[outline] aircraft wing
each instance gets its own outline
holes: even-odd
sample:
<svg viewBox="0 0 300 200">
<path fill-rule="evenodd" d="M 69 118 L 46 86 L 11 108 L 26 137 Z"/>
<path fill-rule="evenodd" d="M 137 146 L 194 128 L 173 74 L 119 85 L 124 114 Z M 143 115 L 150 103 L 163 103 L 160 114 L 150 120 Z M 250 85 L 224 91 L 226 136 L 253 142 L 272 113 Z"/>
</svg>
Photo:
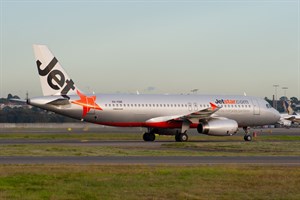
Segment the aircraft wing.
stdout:
<svg viewBox="0 0 300 200">
<path fill-rule="evenodd" d="M 216 105 L 212 103 L 210 103 L 211 107 L 200 110 L 195 112 L 191 112 L 186 114 L 181 115 L 165 116 L 160 117 L 152 118 L 146 121 L 146 122 L 151 123 L 158 122 L 177 121 L 186 121 L 190 123 L 198 123 L 200 119 L 203 119 L 211 117 L 212 114 L 218 111 L 221 107 L 219 107 Z"/>
<path fill-rule="evenodd" d="M 296 117 L 292 115 L 284 117 L 285 120 L 290 120 L 291 121 L 296 119 Z"/>
</svg>

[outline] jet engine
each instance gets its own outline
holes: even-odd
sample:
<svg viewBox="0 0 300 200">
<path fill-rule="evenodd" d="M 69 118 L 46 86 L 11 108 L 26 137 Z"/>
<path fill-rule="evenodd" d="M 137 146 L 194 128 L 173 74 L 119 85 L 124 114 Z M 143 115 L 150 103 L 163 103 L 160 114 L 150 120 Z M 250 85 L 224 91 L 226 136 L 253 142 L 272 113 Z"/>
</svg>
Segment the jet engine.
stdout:
<svg viewBox="0 0 300 200">
<path fill-rule="evenodd" d="M 208 121 L 202 122 L 200 122 L 197 128 L 198 133 L 207 134 L 205 135 L 222 136 L 228 136 L 236 134 L 238 130 L 238 125 L 236 121 L 230 119 L 224 118 L 215 118 Z"/>
</svg>

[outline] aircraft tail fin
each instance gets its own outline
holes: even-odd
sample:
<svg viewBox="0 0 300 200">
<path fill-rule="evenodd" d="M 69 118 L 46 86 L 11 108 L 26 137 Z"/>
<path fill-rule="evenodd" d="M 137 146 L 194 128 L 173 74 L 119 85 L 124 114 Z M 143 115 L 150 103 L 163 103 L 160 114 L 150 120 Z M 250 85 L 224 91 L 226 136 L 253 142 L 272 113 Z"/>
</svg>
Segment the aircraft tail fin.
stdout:
<svg viewBox="0 0 300 200">
<path fill-rule="evenodd" d="M 62 67 L 58 61 L 51 52 L 46 45 L 33 45 L 34 52 L 37 66 L 42 88 L 43 94 L 44 96 L 59 95 L 65 96 L 73 94 L 76 94 L 76 91 L 79 90 L 75 85 L 73 81 L 68 75 Z"/>
<path fill-rule="evenodd" d="M 285 111 L 290 115 L 298 115 L 296 113 L 291 106 L 291 102 L 289 101 L 283 101 L 283 106 Z"/>
</svg>

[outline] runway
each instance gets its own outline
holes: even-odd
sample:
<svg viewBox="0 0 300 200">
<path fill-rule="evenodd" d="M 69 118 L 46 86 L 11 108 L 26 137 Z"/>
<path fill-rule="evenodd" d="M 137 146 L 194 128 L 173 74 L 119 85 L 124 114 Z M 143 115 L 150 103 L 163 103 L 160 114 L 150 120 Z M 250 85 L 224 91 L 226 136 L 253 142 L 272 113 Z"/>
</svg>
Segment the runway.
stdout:
<svg viewBox="0 0 300 200">
<path fill-rule="evenodd" d="M 41 157 L 37 156 L 0 156 L 0 164 L 95 164 L 118 165 L 130 165 L 134 164 L 141 165 L 201 165 L 206 164 L 210 165 L 223 164 L 248 164 L 271 165 L 289 165 L 300 166 L 300 156 L 45 156 Z"/>
</svg>

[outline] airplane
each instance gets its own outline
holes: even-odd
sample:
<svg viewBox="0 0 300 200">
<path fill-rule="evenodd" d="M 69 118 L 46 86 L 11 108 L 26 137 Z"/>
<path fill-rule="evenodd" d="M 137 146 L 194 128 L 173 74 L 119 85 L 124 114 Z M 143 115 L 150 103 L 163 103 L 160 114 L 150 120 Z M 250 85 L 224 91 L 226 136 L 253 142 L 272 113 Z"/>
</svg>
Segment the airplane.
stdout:
<svg viewBox="0 0 300 200">
<path fill-rule="evenodd" d="M 256 97 L 232 95 L 201 95 L 195 94 L 191 95 L 161 94 L 86 94 L 79 89 L 61 66 L 57 59 L 45 45 L 33 45 L 34 52 L 42 89 L 44 96 L 27 99 L 28 104 L 69 117 L 101 125 L 124 127 L 144 127 L 148 129 L 143 135 L 144 141 L 154 141 L 157 133 L 159 135 L 174 135 L 177 142 L 184 142 L 188 140 L 187 130 L 191 129 L 195 129 L 202 134 L 217 136 L 230 136 L 236 134 L 239 127 L 243 128 L 245 132 L 244 141 L 251 141 L 252 137 L 249 132 L 250 127 L 255 126 L 274 124 L 280 119 L 280 114 L 264 100 Z"/>
<path fill-rule="evenodd" d="M 286 113 L 281 113 L 281 117 L 278 123 L 283 125 L 285 127 L 291 127 L 293 123 L 297 123 L 300 124 L 300 115 L 295 112 L 291 106 L 291 102 L 289 101 L 283 101 L 283 106 Z"/>
</svg>

